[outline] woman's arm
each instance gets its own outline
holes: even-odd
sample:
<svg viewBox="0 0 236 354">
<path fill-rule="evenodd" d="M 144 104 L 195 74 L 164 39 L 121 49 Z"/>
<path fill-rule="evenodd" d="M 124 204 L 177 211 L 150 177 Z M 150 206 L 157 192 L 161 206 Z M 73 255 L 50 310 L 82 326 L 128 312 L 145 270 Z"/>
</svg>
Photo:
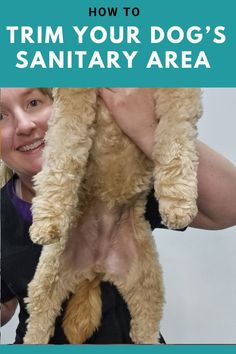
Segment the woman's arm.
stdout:
<svg viewBox="0 0 236 354">
<path fill-rule="evenodd" d="M 16 310 L 18 303 L 17 299 L 15 298 L 12 299 L 4 303 L 1 303 L 1 326 L 4 326 L 13 316 Z"/>
<path fill-rule="evenodd" d="M 205 229 L 222 229 L 236 225 L 236 167 L 227 159 L 200 141 L 197 141 L 197 149 L 199 153 L 198 184 L 198 207 L 199 211 L 195 219 L 191 225 L 193 227 Z"/>
<path fill-rule="evenodd" d="M 198 186 L 198 214 L 191 225 L 193 227 L 205 229 L 222 229 L 236 225 L 236 167 L 228 160 L 201 142 L 197 141 L 197 149 L 199 153 Z M 154 132 L 156 125 L 154 110 L 154 104 L 152 98 L 152 89 L 125 88 L 121 89 L 101 89 L 100 94 L 115 120 L 124 133 L 131 138 L 138 147 L 151 159 L 154 141 Z"/>
</svg>

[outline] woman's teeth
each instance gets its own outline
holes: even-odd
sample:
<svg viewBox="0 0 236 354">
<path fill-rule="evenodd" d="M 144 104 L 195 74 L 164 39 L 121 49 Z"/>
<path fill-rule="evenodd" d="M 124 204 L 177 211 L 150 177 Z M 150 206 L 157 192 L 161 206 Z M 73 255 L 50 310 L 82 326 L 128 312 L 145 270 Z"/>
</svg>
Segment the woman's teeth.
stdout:
<svg viewBox="0 0 236 354">
<path fill-rule="evenodd" d="M 19 151 L 25 152 L 26 151 L 33 150 L 35 149 L 44 143 L 44 139 L 41 139 L 31 144 L 22 146 L 19 149 Z"/>
</svg>

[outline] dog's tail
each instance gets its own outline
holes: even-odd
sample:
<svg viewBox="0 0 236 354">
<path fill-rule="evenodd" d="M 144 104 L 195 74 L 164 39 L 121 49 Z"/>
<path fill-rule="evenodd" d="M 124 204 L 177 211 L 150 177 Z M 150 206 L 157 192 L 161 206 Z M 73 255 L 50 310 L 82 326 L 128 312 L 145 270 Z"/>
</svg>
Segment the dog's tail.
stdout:
<svg viewBox="0 0 236 354">
<path fill-rule="evenodd" d="M 100 324 L 102 315 L 102 303 L 101 299 L 100 278 L 98 277 L 91 280 L 84 280 L 77 288 L 74 294 L 68 303 L 63 321 L 63 329 L 66 336 L 68 340 L 71 344 L 80 344 L 85 342 L 93 333 L 97 329 Z"/>
</svg>

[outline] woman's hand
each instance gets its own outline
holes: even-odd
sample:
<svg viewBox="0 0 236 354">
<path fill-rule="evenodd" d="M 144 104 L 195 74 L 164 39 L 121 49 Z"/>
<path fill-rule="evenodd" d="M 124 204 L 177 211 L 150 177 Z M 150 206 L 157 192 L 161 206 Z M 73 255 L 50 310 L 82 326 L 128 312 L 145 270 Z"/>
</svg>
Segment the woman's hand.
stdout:
<svg viewBox="0 0 236 354">
<path fill-rule="evenodd" d="M 1 303 L 1 327 L 5 325 L 6 323 L 10 321 L 10 320 L 13 316 L 16 310 L 18 303 L 17 299 L 15 298 L 12 299 L 4 303 Z"/>
<path fill-rule="evenodd" d="M 152 96 L 153 89 L 141 88 L 101 88 L 99 91 L 100 95 L 108 108 L 115 121 L 123 132 L 151 159 L 154 141 L 154 133 L 157 123 L 155 117 L 153 95 Z"/>
</svg>

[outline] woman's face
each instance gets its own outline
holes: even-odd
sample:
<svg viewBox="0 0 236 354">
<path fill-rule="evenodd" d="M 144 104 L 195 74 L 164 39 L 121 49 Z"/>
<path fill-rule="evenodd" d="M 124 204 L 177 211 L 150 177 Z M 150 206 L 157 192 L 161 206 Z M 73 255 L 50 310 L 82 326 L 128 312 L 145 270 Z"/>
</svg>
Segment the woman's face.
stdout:
<svg viewBox="0 0 236 354">
<path fill-rule="evenodd" d="M 13 170 L 20 176 L 33 176 L 41 170 L 42 166 L 42 153 L 44 146 L 44 139 L 47 129 L 47 125 L 52 109 L 52 101 L 50 97 L 38 89 L 36 88 L 1 88 L 0 105 L 0 128 L 1 150 L 1 159 Z"/>
</svg>

